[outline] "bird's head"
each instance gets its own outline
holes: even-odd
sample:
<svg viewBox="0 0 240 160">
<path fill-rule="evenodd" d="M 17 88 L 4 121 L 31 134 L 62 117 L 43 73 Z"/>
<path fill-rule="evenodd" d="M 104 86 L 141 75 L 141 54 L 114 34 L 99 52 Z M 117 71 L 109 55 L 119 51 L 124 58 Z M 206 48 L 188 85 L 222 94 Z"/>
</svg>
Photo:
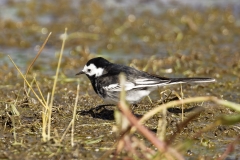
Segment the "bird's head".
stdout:
<svg viewBox="0 0 240 160">
<path fill-rule="evenodd" d="M 106 73 L 105 68 L 111 63 L 105 59 L 101 57 L 96 57 L 98 58 L 94 58 L 88 61 L 82 70 L 78 73 L 75 75 L 86 74 L 90 79 L 90 77 L 93 78 L 99 77 Z"/>
</svg>

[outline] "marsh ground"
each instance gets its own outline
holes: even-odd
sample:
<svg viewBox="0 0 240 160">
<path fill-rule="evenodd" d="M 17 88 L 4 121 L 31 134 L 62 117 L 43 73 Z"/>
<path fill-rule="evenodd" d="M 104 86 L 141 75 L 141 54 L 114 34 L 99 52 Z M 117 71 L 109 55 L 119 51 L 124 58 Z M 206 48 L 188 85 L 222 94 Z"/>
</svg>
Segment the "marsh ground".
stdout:
<svg viewBox="0 0 240 160">
<path fill-rule="evenodd" d="M 88 59 L 97 56 L 103 56 L 113 62 L 129 65 L 148 72 L 167 77 L 211 77 L 216 79 L 217 83 L 183 85 L 183 92 L 185 97 L 192 97 L 209 95 L 235 102 L 240 104 L 240 52 L 240 5 L 237 1 L 221 4 L 201 4 L 190 6 L 174 2 L 170 3 L 141 1 L 137 3 L 129 3 L 124 1 L 111 3 L 106 0 L 102 3 L 95 1 L 68 1 L 62 0 L 58 2 L 44 0 L 46 1 L 10 1 L 2 2 L 0 25 L 1 32 L 0 44 L 1 68 L 0 75 L 1 87 L 0 94 L 1 100 L 0 121 L 1 125 L 0 134 L 0 159 L 18 159 L 22 157 L 29 159 L 97 159 L 113 147 L 118 138 L 112 129 L 115 124 L 114 117 L 114 111 L 117 107 L 107 107 L 107 110 L 101 110 L 93 115 L 89 114 L 83 115 L 78 113 L 75 127 L 75 147 L 70 146 L 70 131 L 60 144 L 59 140 L 72 118 L 73 107 L 75 102 L 77 84 L 80 84 L 80 94 L 77 111 L 86 111 L 104 102 L 95 95 L 90 83 L 86 77 L 76 77 L 75 74 L 81 69 Z M 53 108 L 51 133 L 52 141 L 42 142 L 42 107 L 33 94 L 27 99 L 23 91 L 23 80 L 8 58 L 9 54 L 24 73 L 50 31 L 52 34 L 50 39 L 28 75 L 29 82 L 36 77 L 45 98 L 51 91 L 61 45 L 61 36 L 68 27 L 68 36 L 61 65 L 60 75 L 56 90 Z M 229 143 L 234 142 L 239 134 L 240 126 L 239 124 L 228 126 L 220 125 L 203 134 L 181 153 L 188 159 L 200 158 L 215 159 L 225 151 Z M 195 119 L 190 122 L 175 139 L 172 143 L 176 145 L 183 143 L 193 134 L 210 124 L 221 115 L 233 115 L 238 113 L 230 109 L 208 102 L 201 104 L 192 104 L 192 106 L 201 105 L 205 110 Z M 151 95 L 154 104 L 149 103 L 148 99 L 144 99 L 134 110 L 134 114 L 141 116 L 158 105 L 158 101 L 161 97 L 157 91 Z M 176 131 L 177 124 L 181 122 L 181 114 L 168 112 L 166 134 L 166 140 Z M 155 133 L 159 116 L 154 116 L 145 125 Z M 229 159 L 240 158 L 239 141 L 233 151 L 228 155 Z M 179 85 L 163 87 L 162 90 L 170 89 L 180 93 Z M 119 157 L 120 160 L 128 154 L 123 152 Z M 16 106 L 19 116 L 13 110 L 12 105 Z M 190 113 L 185 113 L 183 117 L 187 118 Z M 141 139 L 145 139 L 140 135 L 135 133 Z M 151 147 L 151 144 L 145 144 Z"/>
</svg>

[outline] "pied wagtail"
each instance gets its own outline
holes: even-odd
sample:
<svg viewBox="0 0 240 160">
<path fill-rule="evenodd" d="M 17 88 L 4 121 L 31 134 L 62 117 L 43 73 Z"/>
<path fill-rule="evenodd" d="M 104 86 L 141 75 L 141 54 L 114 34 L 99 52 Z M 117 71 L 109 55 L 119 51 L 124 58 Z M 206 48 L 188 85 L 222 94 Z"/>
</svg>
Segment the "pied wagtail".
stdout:
<svg viewBox="0 0 240 160">
<path fill-rule="evenodd" d="M 214 82 L 216 79 L 208 78 L 169 78 L 152 75 L 148 73 L 126 66 L 112 63 L 101 57 L 97 57 L 92 59 L 87 62 L 82 71 L 81 71 L 75 75 L 85 74 L 90 80 L 94 90 L 101 98 L 108 102 L 115 103 L 119 101 L 119 96 L 121 91 L 121 87 L 119 81 L 119 74 L 124 73 L 126 77 L 125 89 L 126 93 L 126 101 L 132 104 L 136 104 L 139 101 L 144 97 L 149 95 L 153 90 L 157 89 L 157 87 L 162 86 L 174 84 L 185 83 L 193 83 Z"/>
</svg>

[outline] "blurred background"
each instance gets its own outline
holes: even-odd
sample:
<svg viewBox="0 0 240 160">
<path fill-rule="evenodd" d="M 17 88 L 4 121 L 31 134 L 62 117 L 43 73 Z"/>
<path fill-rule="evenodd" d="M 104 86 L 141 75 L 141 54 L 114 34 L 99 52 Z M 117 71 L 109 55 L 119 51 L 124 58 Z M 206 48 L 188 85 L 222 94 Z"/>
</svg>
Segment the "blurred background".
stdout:
<svg viewBox="0 0 240 160">
<path fill-rule="evenodd" d="M 218 79 L 218 85 L 228 86 L 228 90 L 221 93 L 236 102 L 239 94 L 240 52 L 240 0 L 180 0 L 138 0 L 134 1 L 122 0 L 103 0 L 99 1 L 95 0 L 43 0 L 39 1 L 31 0 L 0 0 L 0 65 L 3 70 L 0 74 L 2 84 L 6 85 L 10 83 L 9 78 L 13 80 L 17 72 L 6 55 L 10 55 L 20 68 L 24 71 L 36 55 L 44 41 L 50 32 L 52 32 L 51 36 L 40 56 L 34 65 L 33 71 L 42 75 L 54 75 L 57 63 L 57 56 L 61 48 L 62 40 L 61 38 L 64 33 L 64 29 L 68 28 L 68 37 L 65 47 L 61 73 L 67 77 L 75 78 L 75 74 L 80 70 L 87 60 L 95 56 L 102 56 L 113 62 L 116 62 L 131 66 L 159 75 L 171 77 L 178 76 L 184 77 L 203 76 L 212 77 Z M 221 87 L 217 86 L 215 91 L 219 93 Z"/>
</svg>

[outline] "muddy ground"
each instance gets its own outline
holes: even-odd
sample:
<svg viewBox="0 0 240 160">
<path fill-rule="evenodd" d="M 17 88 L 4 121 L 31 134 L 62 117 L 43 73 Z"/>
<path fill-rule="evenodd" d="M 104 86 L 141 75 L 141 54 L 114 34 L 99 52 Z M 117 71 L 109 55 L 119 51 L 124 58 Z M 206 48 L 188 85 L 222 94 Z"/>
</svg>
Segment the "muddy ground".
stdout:
<svg viewBox="0 0 240 160">
<path fill-rule="evenodd" d="M 240 104 L 240 52 L 240 6 L 237 2 L 227 5 L 217 5 L 208 7 L 198 6 L 187 6 L 175 3 L 166 4 L 158 2 L 140 2 L 136 7 L 130 5 L 126 7 L 124 2 L 115 2 L 115 6 L 110 6 L 107 2 L 101 3 L 94 1 L 62 1 L 57 4 L 51 1 L 6 2 L 2 6 L 0 24 L 1 31 L 0 46 L 1 65 L 0 78 L 0 95 L 1 99 L 0 108 L 0 159 L 53 159 L 98 159 L 111 150 L 107 158 L 112 159 L 115 153 L 115 145 L 119 138 L 118 134 L 112 130 L 115 125 L 114 112 L 118 107 L 109 107 L 92 113 L 88 111 L 103 102 L 94 92 L 88 79 L 84 76 L 77 77 L 75 76 L 89 59 L 98 56 L 102 56 L 113 62 L 124 64 L 155 74 L 168 77 L 211 77 L 216 79 L 216 83 L 198 84 L 183 84 L 183 91 L 184 97 L 213 96 Z M 186 107 L 190 108 L 200 106 L 205 109 L 188 124 L 171 140 L 171 145 L 178 150 L 179 146 L 184 145 L 179 151 L 186 159 L 217 159 L 228 149 L 229 143 L 234 146 L 227 155 L 228 159 L 240 159 L 239 135 L 240 127 L 239 123 L 231 125 L 218 125 L 200 135 L 195 139 L 191 138 L 194 134 L 210 125 L 219 117 L 225 115 L 238 115 L 236 111 L 216 104 L 212 102 L 194 103 Z M 52 90 L 61 44 L 61 36 L 68 27 L 68 36 L 64 52 L 53 105 L 51 127 L 51 140 L 44 142 L 42 136 L 42 115 L 43 107 L 31 91 L 28 97 L 24 91 L 24 80 L 6 55 L 10 55 L 24 74 L 49 32 L 53 33 L 28 75 L 27 79 L 31 82 L 35 77 L 37 81 L 45 99 Z M 181 120 L 181 113 L 177 112 L 182 106 L 175 106 L 167 112 L 166 140 L 176 133 Z M 151 94 L 152 104 L 147 98 L 139 102 L 138 106 L 133 108 L 134 115 L 140 117 L 155 107 L 159 105 L 162 95 L 157 91 Z M 71 147 L 71 131 L 67 132 L 65 138 L 60 142 L 61 137 L 72 119 L 73 110 L 77 91 L 77 84 L 80 84 L 80 89 L 75 126 L 74 138 L 75 146 Z M 162 116 L 158 114 L 146 122 L 145 126 L 153 132 L 157 132 L 158 119 Z M 124 151 L 114 157 L 118 159 L 130 158 L 137 159 L 142 157 L 136 157 Z M 179 94 L 181 93 L 179 84 L 174 86 L 162 87 L 161 91 L 172 90 Z M 147 147 L 154 148 L 138 131 L 134 135 L 144 142 Z M 184 119 L 188 118 L 194 111 L 184 112 Z M 39 94 L 37 86 L 33 85 L 34 90 Z"/>
</svg>

